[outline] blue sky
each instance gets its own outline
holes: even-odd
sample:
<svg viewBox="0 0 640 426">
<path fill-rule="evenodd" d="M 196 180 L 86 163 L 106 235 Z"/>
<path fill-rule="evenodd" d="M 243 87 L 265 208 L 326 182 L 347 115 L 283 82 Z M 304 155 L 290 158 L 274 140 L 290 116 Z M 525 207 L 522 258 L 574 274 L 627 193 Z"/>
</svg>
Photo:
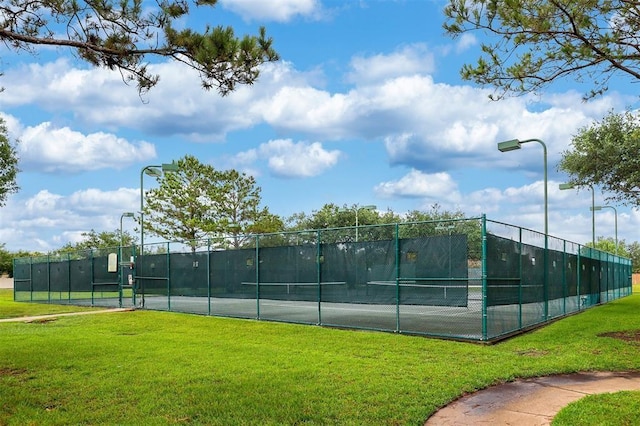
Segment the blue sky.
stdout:
<svg viewBox="0 0 640 426">
<path fill-rule="evenodd" d="M 178 64 L 154 61 L 150 68 L 161 76 L 159 84 L 141 100 L 134 86 L 126 86 L 117 72 L 95 69 L 76 61 L 68 50 L 46 48 L 35 55 L 11 52 L 2 45 L 0 113 L 6 121 L 12 138 L 20 139 L 20 192 L 11 196 L 0 212 L 0 240 L 7 249 L 48 251 L 81 239 L 81 232 L 118 230 L 122 212 L 140 210 L 140 170 L 147 165 L 171 162 L 189 154 L 220 169 L 233 168 L 253 174 L 262 190 L 262 201 L 273 213 L 286 217 L 299 212 L 311 213 L 329 202 L 341 205 L 375 205 L 382 211 L 428 210 L 436 202 L 446 210 L 457 210 L 542 231 L 544 226 L 542 148 L 536 143 L 525 144 L 520 151 L 499 153 L 495 143 L 510 139 L 541 138 L 548 146 L 549 234 L 580 243 L 591 242 L 590 191 L 559 191 L 558 184 L 567 180 L 555 167 L 578 129 L 604 116 L 609 110 L 635 106 L 637 95 L 624 75 L 612 83 L 609 94 L 586 103 L 580 99 L 588 87 L 570 80 L 560 81 L 541 94 L 490 101 L 491 88 L 480 88 L 459 78 L 460 65 L 477 59 L 481 34 L 470 34 L 452 41 L 442 30 L 444 0 L 387 0 L 335 1 L 321 0 L 220 0 L 215 9 L 203 9 L 184 23 L 198 28 L 207 23 L 233 26 L 237 34 L 257 34 L 257 27 L 265 25 L 282 60 L 264 66 L 259 81 L 224 98 L 200 88 L 198 75 Z M 640 211 L 617 205 L 619 238 L 631 242 L 640 240 Z M 596 236 L 614 237 L 614 212 L 607 209 L 596 213 Z M 596 205 L 607 204 L 600 189 L 595 187 Z M 144 177 L 145 190 L 153 186 L 153 177 Z M 133 221 L 125 219 L 125 229 L 133 230 Z"/>
</svg>

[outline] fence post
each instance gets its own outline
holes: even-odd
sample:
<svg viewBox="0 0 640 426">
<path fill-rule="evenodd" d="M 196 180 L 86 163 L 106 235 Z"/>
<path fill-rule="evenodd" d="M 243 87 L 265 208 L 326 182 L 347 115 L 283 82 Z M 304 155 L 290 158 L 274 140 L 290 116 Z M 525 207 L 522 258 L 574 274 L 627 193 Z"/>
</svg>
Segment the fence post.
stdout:
<svg viewBox="0 0 640 426">
<path fill-rule="evenodd" d="M 518 227 L 519 232 L 518 255 L 518 266 L 519 270 L 518 275 L 518 329 L 522 329 L 522 322 L 523 288 L 523 242 L 522 227 Z"/>
<path fill-rule="evenodd" d="M 33 257 L 30 257 L 30 266 L 29 270 L 30 276 L 30 301 L 33 301 L 33 261 Z"/>
<path fill-rule="evenodd" d="M 395 270 L 396 292 L 396 332 L 400 332 L 400 268 L 400 257 L 399 234 L 399 225 L 397 222 L 395 225 Z"/>
<path fill-rule="evenodd" d="M 167 242 L 166 245 L 167 248 L 166 253 L 166 262 L 167 278 L 166 276 L 167 284 L 167 305 L 168 311 L 171 311 L 171 283 L 170 256 L 170 242 Z"/>
<path fill-rule="evenodd" d="M 260 319 L 260 284 L 259 267 L 259 235 L 256 235 L 255 254 L 254 264 L 255 266 L 255 271 L 256 293 L 256 315 L 257 319 Z"/>
<path fill-rule="evenodd" d="M 566 240 L 563 240 L 563 256 L 562 269 L 562 273 L 563 293 L 562 291 L 563 299 L 563 316 L 567 314 L 566 309 L 566 300 L 568 296 L 568 292 L 566 276 L 566 267 L 567 259 Z"/>
<path fill-rule="evenodd" d="M 543 291 L 544 303 L 544 322 L 548 321 L 549 317 L 549 260 L 548 235 L 545 230 L 544 241 L 544 273 L 543 277 L 544 283 Z"/>
<path fill-rule="evenodd" d="M 68 289 L 68 293 L 67 297 L 69 302 L 71 301 L 71 264 L 70 253 L 67 253 L 67 269 Z"/>
<path fill-rule="evenodd" d="M 577 296 L 576 294 L 577 300 L 576 299 L 577 306 L 577 310 L 580 311 L 582 306 L 581 295 L 581 268 L 582 270 L 581 257 L 582 249 L 580 245 L 578 245 L 577 256 L 576 276 L 577 282 L 576 288 Z"/>
<path fill-rule="evenodd" d="M 481 268 L 482 292 L 482 341 L 488 341 L 487 320 L 487 240 L 486 219 L 486 215 L 482 213 L 481 222 L 481 249 L 482 253 Z"/>
<path fill-rule="evenodd" d="M 47 279 L 48 299 L 48 303 L 51 303 L 51 270 L 50 253 L 48 253 L 47 256 Z"/>
<path fill-rule="evenodd" d="M 95 290 L 94 281 L 94 250 L 89 248 L 90 252 L 90 276 L 91 296 L 91 306 L 94 306 L 94 288 Z"/>
<path fill-rule="evenodd" d="M 317 257 L 316 261 L 317 267 L 317 282 L 318 292 L 317 290 L 318 298 L 318 320 L 317 324 L 320 325 L 322 324 L 321 301 L 321 285 L 320 285 L 322 278 L 321 270 L 322 266 L 322 261 L 321 238 L 321 231 L 317 229 L 316 233 L 317 243 Z"/>
<path fill-rule="evenodd" d="M 211 316 L 211 258 L 211 242 L 209 237 L 207 240 L 207 295 L 208 315 Z"/>
</svg>

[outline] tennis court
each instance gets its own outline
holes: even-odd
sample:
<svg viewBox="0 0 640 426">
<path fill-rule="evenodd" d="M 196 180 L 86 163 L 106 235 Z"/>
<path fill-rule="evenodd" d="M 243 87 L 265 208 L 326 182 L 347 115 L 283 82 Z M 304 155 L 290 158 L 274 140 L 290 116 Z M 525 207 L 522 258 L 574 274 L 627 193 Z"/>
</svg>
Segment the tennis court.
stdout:
<svg viewBox="0 0 640 426">
<path fill-rule="evenodd" d="M 354 228 L 345 228 L 252 236 L 242 247 L 213 247 L 209 241 L 196 250 L 185 249 L 184 244 L 168 242 L 156 247 L 145 246 L 144 255 L 136 256 L 137 247 L 77 253 L 65 259 L 58 257 L 15 259 L 15 300 L 102 306 L 132 306 L 136 308 L 358 329 L 417 334 L 474 341 L 492 341 L 572 313 L 631 294 L 631 261 L 627 259 L 511 225 L 490 221 L 483 217 L 446 222 L 427 222 L 360 227 L 357 241 L 353 236 Z M 118 256 L 117 268 L 108 269 L 115 252 Z"/>
</svg>

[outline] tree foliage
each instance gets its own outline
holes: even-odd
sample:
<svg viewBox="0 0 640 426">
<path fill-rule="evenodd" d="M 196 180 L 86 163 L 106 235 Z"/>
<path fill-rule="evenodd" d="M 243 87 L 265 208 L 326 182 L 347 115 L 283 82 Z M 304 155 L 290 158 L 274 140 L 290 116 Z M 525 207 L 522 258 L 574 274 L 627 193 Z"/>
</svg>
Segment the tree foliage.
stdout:
<svg viewBox="0 0 640 426">
<path fill-rule="evenodd" d="M 8 136 L 8 132 L 3 119 L 0 116 L 0 206 L 4 205 L 8 196 L 13 193 L 17 192 L 19 188 L 16 182 L 17 175 L 19 171 L 18 166 L 18 158 L 15 147 L 11 142 Z"/>
<path fill-rule="evenodd" d="M 380 223 L 380 213 L 374 209 L 365 209 L 358 205 L 348 206 L 346 204 L 341 207 L 333 203 L 328 203 L 318 210 L 314 210 L 310 215 L 303 212 L 292 215 L 288 220 L 290 230 L 311 230 L 331 228 L 348 227 L 354 226 L 356 221 L 356 209 L 358 217 L 358 223 L 360 226 L 376 224 Z"/>
<path fill-rule="evenodd" d="M 444 11 L 447 17 L 444 27 L 449 36 L 456 37 L 471 31 L 479 31 L 488 36 L 481 46 L 482 54 L 475 65 L 469 64 L 463 66 L 461 73 L 463 78 L 484 85 L 494 86 L 496 91 L 492 98 L 502 98 L 508 93 L 518 94 L 535 92 L 560 78 L 569 77 L 578 81 L 588 80 L 594 86 L 584 98 L 590 98 L 604 93 L 612 76 L 619 74 L 630 76 L 634 81 L 640 78 L 639 52 L 640 48 L 640 2 L 636 0 L 450 0 Z"/>
<path fill-rule="evenodd" d="M 614 238 L 608 237 L 607 238 L 600 236 L 596 238 L 595 247 L 597 249 L 609 253 L 616 254 L 620 256 L 630 258 L 632 262 L 633 273 L 640 273 L 640 243 L 636 241 L 629 244 L 623 239 L 617 242 L 617 251 L 616 248 L 616 242 Z M 593 245 L 590 241 L 585 247 L 593 247 Z"/>
<path fill-rule="evenodd" d="M 597 185 L 611 195 L 607 199 L 619 201 L 625 204 L 640 205 L 640 121 L 638 116 L 628 112 L 620 114 L 611 112 L 599 123 L 594 123 L 579 130 L 577 134 L 573 137 L 570 149 L 563 152 L 561 160 L 558 165 L 558 169 L 569 174 L 571 182 L 579 186 Z"/>
<path fill-rule="evenodd" d="M 7 274 L 11 277 L 13 276 L 13 255 L 9 251 L 5 249 L 5 244 L 0 244 L 0 275 Z"/>
<path fill-rule="evenodd" d="M 398 223 L 402 224 L 399 229 L 399 238 L 412 238 L 428 235 L 466 234 L 468 238 L 471 258 L 480 258 L 481 254 L 480 246 L 482 233 L 479 221 L 469 220 L 462 220 L 466 217 L 462 211 L 450 211 L 442 209 L 439 204 L 433 204 L 430 209 L 425 211 L 414 210 L 402 215 L 389 210 L 385 212 L 373 209 L 366 209 L 356 205 L 350 207 L 346 205 L 341 206 L 332 203 L 324 205 L 320 210 L 315 210 L 309 215 L 302 213 L 295 214 L 288 219 L 288 230 L 309 230 L 335 228 L 334 230 L 324 231 L 322 239 L 326 242 L 355 242 L 355 235 L 354 228 L 356 223 L 355 216 L 358 210 L 358 233 L 360 241 L 369 240 L 388 240 L 396 238 L 396 228 L 392 226 L 384 226 Z M 315 241 L 315 234 L 309 236 L 311 242 Z"/>
<path fill-rule="evenodd" d="M 397 223 L 456 220 L 465 218 L 463 211 L 453 211 L 443 210 L 439 204 L 434 203 L 428 211 L 414 210 L 402 215 L 389 210 L 385 212 L 375 209 L 368 209 L 358 205 L 349 206 L 345 205 L 341 207 L 332 203 L 324 205 L 320 210 L 315 210 L 309 215 L 302 212 L 295 214 L 288 219 L 288 230 L 307 230 L 346 227 L 353 227 L 356 223 L 356 210 L 358 226 L 393 224 Z"/>
<path fill-rule="evenodd" d="M 222 95 L 228 94 L 238 84 L 252 84 L 258 76 L 258 68 L 262 63 L 279 59 L 264 28 L 260 28 L 258 36 L 236 37 L 232 28 L 219 26 L 215 27 L 207 26 L 202 32 L 182 26 L 195 7 L 214 7 L 218 0 L 160 0 L 154 4 L 140 0 L 65 1 L 49 0 L 11 0 L 0 3 L 0 38 L 7 47 L 16 51 L 34 52 L 37 46 L 56 46 L 70 48 L 83 60 L 94 66 L 120 71 L 126 82 L 135 81 L 140 93 L 144 93 L 158 82 L 159 76 L 149 73 L 147 57 L 161 57 L 178 61 L 199 72 L 204 89 L 216 87 Z"/>
<path fill-rule="evenodd" d="M 123 247 L 128 247 L 136 244 L 137 238 L 126 231 L 120 232 L 120 230 L 98 232 L 92 229 L 91 231 L 82 233 L 82 241 L 75 243 L 68 243 L 54 252 L 58 254 L 65 253 L 72 253 L 84 250 L 109 249 L 113 249 L 117 248 L 122 244 Z"/>
<path fill-rule="evenodd" d="M 632 260 L 632 267 L 634 273 L 640 273 L 640 243 L 636 241 L 632 243 L 624 246 L 628 257 Z"/>
<path fill-rule="evenodd" d="M 595 246 L 590 242 L 585 245 L 588 247 L 593 247 L 604 252 L 615 254 L 625 257 L 631 257 L 626 244 L 625 240 L 618 241 L 616 247 L 616 242 L 614 238 L 610 237 L 605 238 L 605 237 L 600 236 L 596 238 Z"/>
<path fill-rule="evenodd" d="M 260 188 L 256 186 L 255 178 L 234 170 L 220 171 L 209 165 L 202 164 L 197 158 L 188 155 L 177 162 L 178 171 L 166 173 L 158 178 L 159 187 L 148 191 L 145 196 L 144 215 L 144 224 L 145 230 L 172 241 L 179 241 L 191 244 L 193 250 L 203 244 L 207 244 L 204 239 L 213 238 L 220 245 L 230 244 L 237 247 L 242 245 L 248 234 L 278 231 L 283 229 L 282 220 L 270 213 L 267 208 L 261 208 Z"/>
</svg>

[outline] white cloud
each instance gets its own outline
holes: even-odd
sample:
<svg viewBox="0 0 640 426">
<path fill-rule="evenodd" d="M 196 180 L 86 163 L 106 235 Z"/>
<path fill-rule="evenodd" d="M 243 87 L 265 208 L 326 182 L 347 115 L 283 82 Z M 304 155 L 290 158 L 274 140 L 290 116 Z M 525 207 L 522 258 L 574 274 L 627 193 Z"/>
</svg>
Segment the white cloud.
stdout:
<svg viewBox="0 0 640 426">
<path fill-rule="evenodd" d="M 261 0 L 221 0 L 220 3 L 223 7 L 232 11 L 240 15 L 246 20 L 287 22 L 298 16 L 305 17 L 311 19 L 317 19 L 321 17 L 323 11 L 319 0 L 271 0 L 267 1 Z"/>
<path fill-rule="evenodd" d="M 9 199 L 6 206 L 0 209 L 0 241 L 5 242 L 11 250 L 39 250 L 45 252 L 59 248 L 68 242 L 77 242 L 83 232 L 88 232 L 90 229 L 112 231 L 119 228 L 120 215 L 125 211 L 136 211 L 139 201 L 139 189 L 125 188 L 109 191 L 90 188 L 66 195 L 56 194 L 44 189 L 26 199 L 15 196 Z M 134 228 L 134 222 L 130 220 L 123 224 L 128 229 Z"/>
<path fill-rule="evenodd" d="M 417 170 L 413 170 L 398 180 L 380 183 L 375 188 L 375 192 L 382 197 L 410 197 L 441 198 L 448 198 L 457 192 L 457 185 L 448 173 L 441 173 L 429 174 L 423 173 Z"/>
<path fill-rule="evenodd" d="M 323 148 L 322 144 L 318 142 L 309 143 L 305 142 L 294 143 L 291 139 L 278 139 L 262 144 L 257 148 L 237 154 L 232 161 L 237 164 L 247 167 L 260 160 L 265 160 L 270 171 L 276 176 L 288 178 L 303 178 L 317 176 L 336 165 L 341 155 L 340 150 L 333 150 L 329 151 Z"/>
<path fill-rule="evenodd" d="M 127 188 L 121 188 L 111 191 L 105 191 L 93 188 L 77 191 L 65 198 L 65 205 L 77 212 L 81 214 L 93 214 L 107 212 L 118 212 L 122 210 L 122 206 L 133 206 L 135 202 L 139 201 L 140 195 L 138 190 Z"/>
<path fill-rule="evenodd" d="M 416 74 L 426 74 L 434 71 L 434 60 L 433 55 L 424 44 L 414 44 L 416 45 L 407 46 L 389 54 L 378 54 L 366 57 L 358 56 L 352 58 L 350 66 L 354 70 L 347 75 L 348 81 L 357 85 L 362 85 L 365 83 L 380 82 L 401 76 L 410 76 Z"/>
<path fill-rule="evenodd" d="M 117 73 L 100 70 L 77 70 L 64 61 L 7 70 L 3 79 L 7 88 L 2 98 L 12 107 L 36 101 L 43 108 L 55 113 L 61 106 L 73 112 L 76 121 L 86 127 L 106 128 L 115 133 L 124 128 L 165 136 L 180 135 L 196 141 L 223 141 L 227 133 L 265 123 L 283 134 L 304 134 L 319 140 L 359 139 L 392 141 L 403 135 L 411 135 L 404 144 L 387 147 L 390 162 L 433 172 L 455 168 L 461 158 L 466 165 L 471 157 L 480 166 L 517 167 L 537 171 L 537 161 L 533 156 L 501 155 L 495 148 L 495 142 L 505 139 L 536 137 L 543 139 L 549 145 L 549 160 L 552 165 L 567 147 L 576 129 L 602 117 L 612 107 L 625 105 L 626 98 L 612 94 L 586 104 L 581 102 L 577 93 L 547 95 L 543 104 L 533 97 L 510 98 L 500 102 L 490 102 L 487 97 L 490 91 L 470 87 L 435 83 L 430 75 L 431 56 L 423 45 L 412 45 L 390 53 L 354 58 L 352 78 L 357 77 L 358 84 L 346 91 L 336 92 L 317 87 L 317 70 L 309 74 L 298 72 L 291 63 L 281 62 L 264 65 L 258 83 L 249 87 L 239 87 L 237 91 L 222 99 L 217 93 L 203 91 L 194 72 L 177 63 L 153 64 L 150 69 L 161 76 L 159 84 L 147 96 L 148 103 L 141 102 L 134 87 L 125 86 Z"/>
<path fill-rule="evenodd" d="M 48 190 L 42 190 L 24 203 L 28 215 L 33 217 L 37 215 L 58 210 L 58 203 L 63 197 L 60 195 L 50 193 Z"/>
<path fill-rule="evenodd" d="M 260 123 L 263 117 L 261 100 L 271 98 L 273 94 L 283 87 L 307 86 L 306 79 L 317 80 L 317 71 L 308 75 L 295 71 L 289 63 L 283 61 L 264 65 L 258 82 L 251 86 L 240 86 L 232 93 L 222 98 L 214 89 L 207 91 L 202 89 L 197 72 L 180 63 L 170 62 L 149 65 L 149 71 L 160 76 L 160 82 L 141 100 L 135 87 L 124 85 L 119 73 L 101 69 L 84 70 L 76 68 L 66 60 L 60 59 L 54 62 L 16 67 L 6 71 L 2 79 L 6 89 L 3 93 L 3 103 L 6 107 L 35 106 L 56 117 L 62 111 L 71 114 L 74 124 L 106 129 L 114 133 L 122 129 L 130 129 L 162 136 L 181 135 L 195 140 L 209 142 L 223 140 L 227 133 L 235 130 L 248 128 Z"/>
<path fill-rule="evenodd" d="M 155 147 L 147 142 L 131 143 L 114 135 L 101 132 L 86 135 L 72 130 L 67 127 L 56 128 L 49 122 L 45 122 L 36 126 L 24 128 L 19 136 L 18 154 L 21 160 L 21 168 L 36 168 L 41 171 L 48 172 L 75 172 L 108 168 L 120 168 L 139 161 L 155 158 L 156 154 Z"/>
<path fill-rule="evenodd" d="M 78 68 L 67 58 L 62 57 L 52 62 L 23 64 L 6 70 L 3 80 L 6 89 L 3 93 L 3 104 L 8 105 L 20 105 L 36 103 L 55 110 L 62 105 L 69 105 L 83 104 L 89 110 L 100 110 L 102 106 L 120 102 L 130 102 L 135 100 L 140 103 L 135 86 L 128 86 L 123 83 L 121 75 L 117 72 L 107 70 L 100 68 Z M 113 90 L 103 90 L 110 87 Z"/>
<path fill-rule="evenodd" d="M 498 152 L 495 146 L 498 141 L 516 138 L 524 139 L 534 137 L 544 140 L 548 144 L 550 165 L 556 163 L 562 151 L 567 148 L 576 129 L 601 117 L 601 113 L 612 105 L 622 105 L 622 101 L 611 98 L 602 99 L 599 104 L 583 108 L 576 108 L 580 103 L 573 102 L 573 94 L 568 94 L 569 100 L 558 94 L 543 105 L 532 103 L 534 98 L 512 98 L 499 102 L 488 101 L 487 95 L 491 92 L 467 86 L 455 86 L 434 83 L 430 76 L 414 75 L 394 78 L 358 87 L 343 93 L 335 93 L 299 84 L 281 87 L 271 98 L 262 98 L 259 103 L 259 109 L 267 123 L 284 132 L 305 132 L 318 138 L 335 139 L 359 138 L 385 140 L 391 164 L 401 164 L 427 171 L 445 170 L 474 161 L 478 168 L 493 166 L 539 171 L 539 159 L 532 155 L 505 155 Z"/>
<path fill-rule="evenodd" d="M 471 47 L 477 45 L 478 43 L 477 39 L 474 34 L 468 33 L 464 33 L 457 39 L 456 48 L 456 53 L 461 53 L 467 50 Z"/>
</svg>

